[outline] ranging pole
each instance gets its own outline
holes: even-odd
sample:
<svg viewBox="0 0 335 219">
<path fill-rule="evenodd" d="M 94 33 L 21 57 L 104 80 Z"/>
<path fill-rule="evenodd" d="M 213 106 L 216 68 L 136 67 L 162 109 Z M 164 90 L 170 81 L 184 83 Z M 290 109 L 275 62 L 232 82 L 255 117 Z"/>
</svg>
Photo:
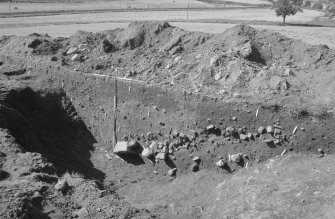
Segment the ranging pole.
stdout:
<svg viewBox="0 0 335 219">
<path fill-rule="evenodd" d="M 10 18 L 12 14 L 11 11 L 11 5 L 9 0 L 8 2 L 9 10 Z"/>
<path fill-rule="evenodd" d="M 189 4 L 188 2 L 187 13 L 187 21 L 189 17 Z"/>
<path fill-rule="evenodd" d="M 113 124 L 114 122 L 113 127 L 113 148 L 114 148 L 117 142 L 116 126 L 116 122 L 117 116 L 116 117 L 117 109 L 117 79 L 115 76 L 114 83 L 114 110 L 113 121 L 114 119 Z"/>
</svg>

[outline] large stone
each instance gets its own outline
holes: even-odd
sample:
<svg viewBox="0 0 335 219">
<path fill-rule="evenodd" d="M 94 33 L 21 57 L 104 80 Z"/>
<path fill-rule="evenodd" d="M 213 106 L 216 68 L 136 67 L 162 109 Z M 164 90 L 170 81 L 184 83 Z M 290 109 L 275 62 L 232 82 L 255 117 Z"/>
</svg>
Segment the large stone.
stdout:
<svg viewBox="0 0 335 219">
<path fill-rule="evenodd" d="M 239 154 L 232 154 L 230 157 L 231 161 L 235 162 L 236 163 L 240 163 L 242 159 L 242 153 L 237 153 Z"/>
<path fill-rule="evenodd" d="M 167 155 L 168 154 L 164 153 L 161 152 L 157 154 L 155 158 L 159 160 L 165 160 Z"/>
<path fill-rule="evenodd" d="M 142 152 L 142 156 L 148 158 L 152 157 L 154 155 L 153 151 L 149 148 L 145 148 Z"/>
<path fill-rule="evenodd" d="M 229 126 L 229 127 L 226 128 L 225 132 L 225 136 L 228 137 L 233 135 L 233 133 L 234 135 L 236 131 L 235 128 Z"/>
<path fill-rule="evenodd" d="M 173 169 L 168 170 L 168 175 L 173 176 L 175 176 L 177 171 L 177 168 L 173 168 Z"/>
<path fill-rule="evenodd" d="M 266 128 L 266 132 L 270 134 L 272 134 L 274 131 L 272 126 L 267 126 Z"/>
<path fill-rule="evenodd" d="M 244 140 L 245 141 L 249 140 L 249 139 L 248 135 L 243 134 L 239 134 L 239 136 L 240 140 Z"/>
<path fill-rule="evenodd" d="M 58 181 L 54 187 L 56 191 L 65 192 L 67 191 L 65 190 L 67 190 L 69 186 L 66 180 L 60 180 L 62 181 Z"/>
<path fill-rule="evenodd" d="M 152 132 L 148 132 L 147 134 L 147 138 L 150 142 L 151 141 L 154 139 L 154 134 Z"/>
<path fill-rule="evenodd" d="M 221 168 L 225 166 L 226 164 L 226 162 L 222 159 L 220 159 L 220 160 L 216 162 L 216 166 L 221 167 Z"/>
<path fill-rule="evenodd" d="M 261 125 L 258 129 L 258 133 L 261 134 L 265 134 L 266 132 L 266 128 L 262 126 Z"/>
<path fill-rule="evenodd" d="M 141 154 L 143 150 L 143 147 L 136 141 L 124 142 L 125 141 L 121 142 L 117 142 L 117 143 L 114 148 L 114 153 L 119 155 L 136 154 Z"/>
<path fill-rule="evenodd" d="M 214 80 L 217 81 L 221 79 L 222 78 L 221 73 L 220 71 L 218 74 L 217 72 L 214 76 Z"/>
<path fill-rule="evenodd" d="M 149 147 L 152 152 L 155 153 L 158 149 L 158 143 L 155 141 L 153 141 L 150 145 Z"/>
<path fill-rule="evenodd" d="M 281 130 L 277 128 L 275 128 L 274 131 L 274 135 L 280 135 L 281 134 Z"/>
<path fill-rule="evenodd" d="M 216 128 L 215 127 L 214 125 L 211 125 L 207 126 L 206 130 L 208 131 L 212 131 Z"/>
<path fill-rule="evenodd" d="M 194 162 L 199 164 L 201 160 L 199 157 L 194 157 L 193 160 Z"/>
</svg>

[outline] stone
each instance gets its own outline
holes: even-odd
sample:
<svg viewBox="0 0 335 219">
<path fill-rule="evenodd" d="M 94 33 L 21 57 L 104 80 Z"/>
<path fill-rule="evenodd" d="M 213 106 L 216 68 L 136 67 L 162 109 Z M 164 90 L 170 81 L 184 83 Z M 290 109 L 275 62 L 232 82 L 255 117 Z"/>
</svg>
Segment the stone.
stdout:
<svg viewBox="0 0 335 219">
<path fill-rule="evenodd" d="M 117 143 L 114 148 L 113 153 L 117 154 L 118 155 L 137 154 L 141 154 L 143 150 L 143 148 L 137 141 L 133 141 L 127 142 L 123 141 L 121 142 L 117 142 Z"/>
<path fill-rule="evenodd" d="M 128 143 L 126 142 L 117 142 L 117 143 L 114 148 L 113 153 L 121 155 L 129 153 L 133 153 L 130 151 L 128 151 Z"/>
<path fill-rule="evenodd" d="M 147 135 L 147 139 L 150 141 L 152 141 L 154 137 L 154 134 L 152 132 L 148 132 Z"/>
<path fill-rule="evenodd" d="M 169 149 L 168 152 L 168 154 L 173 155 L 174 152 L 173 149 Z"/>
<path fill-rule="evenodd" d="M 244 140 L 245 141 L 249 140 L 249 139 L 248 135 L 242 134 L 239 135 L 240 140 Z"/>
<path fill-rule="evenodd" d="M 128 144 L 128 149 L 138 154 L 141 154 L 143 150 L 143 148 L 137 141 L 133 140 L 134 141 L 129 141 Z"/>
<path fill-rule="evenodd" d="M 208 131 L 212 131 L 216 128 L 215 127 L 214 125 L 211 125 L 207 126 L 206 130 Z"/>
<path fill-rule="evenodd" d="M 266 132 L 270 134 L 272 134 L 274 131 L 272 126 L 267 126 L 266 128 Z"/>
<path fill-rule="evenodd" d="M 142 152 L 142 156 L 148 158 L 152 157 L 154 155 L 153 151 L 149 148 L 145 148 Z"/>
<path fill-rule="evenodd" d="M 242 153 L 237 153 L 239 154 L 234 154 L 230 155 L 230 160 L 236 163 L 240 163 L 242 159 Z"/>
<path fill-rule="evenodd" d="M 195 172 L 199 171 L 200 167 L 199 169 L 199 164 L 195 163 L 193 163 L 191 169 L 194 173 Z"/>
<path fill-rule="evenodd" d="M 288 90 L 290 88 L 290 84 L 286 81 L 283 81 L 280 86 L 281 90 Z"/>
<path fill-rule="evenodd" d="M 262 126 L 261 125 L 258 129 L 258 133 L 261 134 L 265 134 L 266 132 L 266 128 Z"/>
<path fill-rule="evenodd" d="M 196 57 L 196 59 L 201 59 L 202 58 L 202 54 L 198 54 Z"/>
<path fill-rule="evenodd" d="M 163 146 L 163 148 L 161 150 L 162 153 L 168 153 L 169 151 L 169 147 L 165 146 Z"/>
<path fill-rule="evenodd" d="M 60 180 L 62 181 L 58 181 L 54 187 L 56 191 L 65 192 L 67 191 L 65 190 L 67 190 L 69 186 L 67 181 L 65 180 Z"/>
<path fill-rule="evenodd" d="M 159 160 L 165 160 L 166 159 L 166 155 L 168 154 L 161 152 L 157 154 L 155 158 Z"/>
<path fill-rule="evenodd" d="M 71 57 L 71 61 L 79 61 L 80 59 L 80 55 L 78 54 L 76 54 Z"/>
<path fill-rule="evenodd" d="M 171 135 L 175 138 L 179 136 L 179 134 L 177 130 L 173 130 L 171 133 Z"/>
<path fill-rule="evenodd" d="M 222 78 L 221 73 L 220 71 L 218 74 L 217 72 L 214 76 L 214 80 L 217 81 L 221 79 Z"/>
<path fill-rule="evenodd" d="M 287 76 L 294 76 L 294 74 L 292 70 L 290 68 L 286 68 L 284 74 Z"/>
<path fill-rule="evenodd" d="M 281 134 L 281 130 L 276 128 L 274 130 L 274 135 L 280 135 Z"/>
<path fill-rule="evenodd" d="M 217 167 L 221 167 L 221 168 L 225 166 L 226 164 L 226 162 L 222 159 L 221 159 L 215 163 Z"/>
<path fill-rule="evenodd" d="M 266 139 L 262 141 L 268 143 L 273 143 L 275 140 L 271 138 L 272 139 Z"/>
<path fill-rule="evenodd" d="M 149 147 L 154 154 L 158 149 L 158 143 L 155 141 L 153 141 L 149 146 Z"/>
<path fill-rule="evenodd" d="M 227 135 L 225 136 L 230 136 L 235 133 L 236 129 L 235 131 L 235 128 L 231 127 L 227 127 L 226 130 L 225 134 Z"/>
<path fill-rule="evenodd" d="M 232 119 L 232 121 L 237 121 L 237 117 L 233 116 Z"/>
<path fill-rule="evenodd" d="M 177 168 L 173 168 L 173 169 L 168 170 L 168 175 L 173 176 L 175 176 L 177 171 Z"/>
<path fill-rule="evenodd" d="M 73 47 L 69 48 L 69 50 L 65 53 L 68 55 L 78 52 L 78 48 L 76 47 Z"/>
<path fill-rule="evenodd" d="M 199 157 L 194 157 L 193 160 L 194 162 L 199 164 L 201 160 Z"/>
</svg>

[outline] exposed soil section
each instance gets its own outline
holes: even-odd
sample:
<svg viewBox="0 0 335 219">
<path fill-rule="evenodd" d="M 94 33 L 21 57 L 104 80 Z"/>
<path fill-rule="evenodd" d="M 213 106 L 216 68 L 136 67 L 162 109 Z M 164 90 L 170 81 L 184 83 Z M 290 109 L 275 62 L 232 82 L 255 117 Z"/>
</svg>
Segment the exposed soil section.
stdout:
<svg viewBox="0 0 335 219">
<path fill-rule="evenodd" d="M 165 23 L 144 22 L 131 24 L 127 29 L 110 30 L 99 33 L 80 32 L 69 38 L 52 39 L 48 36 L 34 34 L 26 37 L 2 37 L 0 41 L 1 80 L 0 107 L 1 149 L 1 191 L 4 195 L 0 202 L 1 208 L 0 215 L 5 218 L 12 217 L 54 218 L 65 217 L 119 218 L 205 218 L 253 216 L 251 211 L 258 210 L 254 215 L 286 217 L 303 217 L 308 206 L 296 204 L 297 211 L 278 210 L 278 215 L 266 213 L 271 209 L 276 209 L 276 203 L 266 207 L 250 206 L 252 197 L 247 196 L 246 210 L 226 207 L 243 201 L 238 192 L 247 194 L 249 189 L 263 197 L 272 192 L 253 190 L 249 187 L 242 191 L 243 186 L 235 182 L 252 175 L 258 168 L 265 177 L 270 168 L 264 166 L 272 158 L 283 153 L 290 153 L 289 158 L 275 158 L 284 164 L 286 159 L 292 159 L 292 168 L 302 168 L 295 159 L 304 159 L 293 154 L 303 154 L 316 165 L 323 166 L 325 161 L 314 161 L 320 147 L 327 155 L 334 152 L 334 118 L 333 109 L 335 102 L 333 96 L 335 52 L 324 46 L 312 46 L 266 31 L 258 31 L 247 26 L 237 26 L 221 34 L 216 35 L 188 32 Z M 148 159 L 142 156 L 127 156 L 122 159 L 113 153 L 113 129 L 118 141 L 136 140 L 146 148 L 154 141 L 170 150 L 164 159 Z M 113 113 L 115 90 L 117 95 L 116 127 Z M 270 127 L 274 130 L 258 131 L 261 126 Z M 221 160 L 225 164 L 220 167 L 216 163 Z M 320 202 L 311 201 L 312 205 L 319 206 Z M 191 159 L 200 157 L 197 164 Z M 325 177 L 321 184 L 332 179 Z M 289 174 L 281 179 L 289 180 Z M 64 179 L 68 185 L 63 188 Z M 174 168 L 177 172 L 169 174 Z"/>
</svg>

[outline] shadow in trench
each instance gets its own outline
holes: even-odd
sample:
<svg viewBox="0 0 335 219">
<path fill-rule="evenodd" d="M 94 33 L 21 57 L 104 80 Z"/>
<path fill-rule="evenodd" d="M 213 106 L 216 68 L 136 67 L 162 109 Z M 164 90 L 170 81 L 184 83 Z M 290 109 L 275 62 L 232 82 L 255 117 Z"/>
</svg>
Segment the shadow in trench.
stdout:
<svg viewBox="0 0 335 219">
<path fill-rule="evenodd" d="M 51 90 L 35 92 L 30 87 L 16 90 L 11 90 L 0 102 L 3 107 L 0 108 L 0 128 L 7 128 L 19 144 L 27 151 L 40 153 L 51 162 L 53 163 L 57 170 L 57 174 L 62 174 L 67 171 L 72 172 L 81 173 L 87 178 L 104 179 L 105 174 L 94 167 L 90 160 L 93 145 L 96 140 L 79 116 L 71 102 L 64 92 L 60 90 Z"/>
</svg>

